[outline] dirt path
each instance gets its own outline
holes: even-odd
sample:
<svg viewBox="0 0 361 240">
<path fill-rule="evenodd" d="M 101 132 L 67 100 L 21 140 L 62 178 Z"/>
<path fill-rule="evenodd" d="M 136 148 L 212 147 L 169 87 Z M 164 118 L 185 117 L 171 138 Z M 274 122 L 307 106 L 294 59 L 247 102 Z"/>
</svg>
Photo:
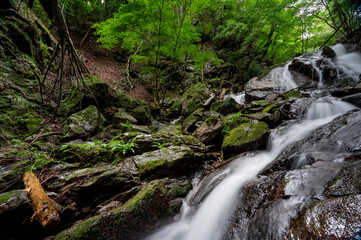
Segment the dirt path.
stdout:
<svg viewBox="0 0 361 240">
<path fill-rule="evenodd" d="M 101 78 L 105 82 L 107 82 L 111 86 L 123 90 L 122 84 L 122 80 L 125 76 L 125 64 L 123 65 L 112 58 L 113 53 L 107 49 L 103 49 L 99 48 L 99 44 L 91 38 L 87 38 L 80 48 L 79 44 L 83 36 L 72 33 L 72 38 L 80 54 L 84 59 L 86 65 L 91 73 Z M 134 89 L 127 93 L 134 98 L 141 99 L 147 102 L 151 102 L 153 100 L 153 96 L 146 90 L 146 86 L 136 83 Z"/>
</svg>

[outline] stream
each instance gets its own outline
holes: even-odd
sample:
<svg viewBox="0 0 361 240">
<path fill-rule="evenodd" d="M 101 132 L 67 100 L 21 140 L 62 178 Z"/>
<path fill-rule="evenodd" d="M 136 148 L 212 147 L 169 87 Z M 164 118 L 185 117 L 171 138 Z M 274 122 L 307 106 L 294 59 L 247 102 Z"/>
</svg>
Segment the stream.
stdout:
<svg viewBox="0 0 361 240">
<path fill-rule="evenodd" d="M 213 240 L 224 239 L 232 215 L 235 210 L 236 203 L 240 196 L 241 189 L 248 181 L 256 179 L 258 174 L 278 157 L 287 146 L 306 137 L 314 130 L 330 122 L 338 116 L 357 107 L 350 104 L 328 96 L 316 99 L 308 108 L 306 115 L 295 123 L 273 129 L 270 138 L 266 151 L 257 151 L 240 155 L 226 168 L 204 179 L 202 188 L 202 181 L 194 181 L 194 188 L 183 201 L 182 209 L 176 221 L 159 229 L 146 239 L 153 240 Z M 361 55 L 355 52 L 347 53 L 345 47 L 340 44 L 332 47 L 338 57 L 334 60 L 326 59 L 325 63 L 332 64 L 337 70 L 337 76 L 357 79 L 361 72 Z M 273 69 L 270 73 L 277 83 L 276 91 L 283 92 L 297 87 L 288 68 L 292 62 L 288 62 L 285 67 Z M 308 199 L 308 195 L 303 197 L 292 197 L 282 202 L 285 206 L 279 208 L 280 219 L 275 219 L 273 228 L 282 229 L 281 214 L 288 214 L 287 209 L 291 206 L 297 206 L 304 203 Z M 317 67 L 316 61 L 322 56 L 317 52 L 309 56 L 309 60 L 316 71 L 317 75 L 314 80 L 319 88 L 323 87 L 322 65 Z M 242 93 L 229 96 L 236 98 L 237 102 L 244 100 Z M 302 163 L 294 162 L 294 166 L 302 167 Z M 244 239 L 246 236 L 236 236 L 237 239 Z M 298 161 L 304 161 L 300 157 Z M 334 159 L 335 163 L 340 159 Z"/>
</svg>

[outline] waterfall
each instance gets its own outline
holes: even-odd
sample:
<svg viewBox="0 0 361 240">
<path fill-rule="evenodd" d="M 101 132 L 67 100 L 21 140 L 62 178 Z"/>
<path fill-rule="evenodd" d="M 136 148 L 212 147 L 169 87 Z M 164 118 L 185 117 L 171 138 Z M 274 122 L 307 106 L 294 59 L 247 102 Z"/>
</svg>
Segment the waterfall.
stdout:
<svg viewBox="0 0 361 240">
<path fill-rule="evenodd" d="M 225 95 L 224 100 L 229 99 L 227 98 L 232 98 L 239 104 L 244 104 L 245 102 L 245 93 L 244 91 L 236 94 L 231 94 Z"/>
<path fill-rule="evenodd" d="M 338 115 L 354 108 L 352 105 L 332 98 L 323 98 L 312 104 L 306 115 L 306 119 L 290 127 L 282 134 L 277 134 L 276 131 L 272 132 L 268 151 L 257 152 L 252 156 L 241 156 L 234 160 L 232 164 L 220 174 L 228 175 L 214 188 L 200 205 L 193 215 L 191 210 L 183 214 L 179 221 L 173 223 L 163 228 L 148 238 L 152 240 L 216 240 L 221 239 L 224 232 L 227 226 L 227 221 L 232 213 L 233 207 L 242 186 L 248 181 L 254 179 L 261 170 L 269 164 L 291 143 L 299 140 L 307 136 L 310 132 L 331 121 Z"/>
<path fill-rule="evenodd" d="M 337 44 L 331 48 L 336 52 L 336 61 L 335 63 L 339 78 L 351 78 L 356 81 L 358 81 L 361 73 L 361 54 L 358 52 L 352 52 L 348 53 L 346 50 L 345 46 L 341 44 Z"/>
<path fill-rule="evenodd" d="M 274 69 L 269 73 L 269 77 L 274 81 L 276 88 L 275 90 L 281 93 L 283 93 L 289 90 L 293 89 L 297 87 L 297 85 L 294 81 L 293 77 L 290 71 L 289 70 L 289 66 L 292 62 L 293 61 L 289 61 L 284 67 L 279 67 Z"/>
</svg>

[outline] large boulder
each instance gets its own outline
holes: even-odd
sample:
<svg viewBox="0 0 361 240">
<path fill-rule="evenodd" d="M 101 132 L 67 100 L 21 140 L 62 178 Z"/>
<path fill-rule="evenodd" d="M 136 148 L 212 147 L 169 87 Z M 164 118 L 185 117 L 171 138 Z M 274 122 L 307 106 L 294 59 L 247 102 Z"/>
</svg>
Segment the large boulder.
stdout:
<svg viewBox="0 0 361 240">
<path fill-rule="evenodd" d="M 220 146 L 222 137 L 221 136 L 223 128 L 224 125 L 222 120 L 216 115 L 212 115 L 207 119 L 203 123 L 192 135 L 197 138 L 203 143 L 207 145 L 214 143 L 219 143 Z"/>
<path fill-rule="evenodd" d="M 120 164 L 124 168 L 129 169 L 139 174 L 143 178 L 149 178 L 153 179 L 158 178 L 171 176 L 175 175 L 176 176 L 187 174 L 191 174 L 201 163 L 202 159 L 202 154 L 198 154 L 192 151 L 189 147 L 185 146 L 176 147 L 175 145 L 170 147 L 164 148 L 150 152 L 145 153 L 141 155 L 137 155 L 132 157 L 127 158 Z"/>
<path fill-rule="evenodd" d="M 271 77 L 267 77 L 260 79 L 256 77 L 250 80 L 244 89 L 245 90 L 245 94 L 246 102 L 251 102 L 255 100 L 261 100 L 265 99 L 268 95 L 272 94 L 275 87 L 276 87 L 274 82 L 272 78 Z"/>
<path fill-rule="evenodd" d="M 233 156 L 246 151 L 254 150 L 261 146 L 266 144 L 268 140 L 268 136 L 270 132 L 269 128 L 267 124 L 263 122 L 259 122 L 253 123 L 254 122 L 250 122 L 239 125 L 240 126 L 230 131 L 229 135 L 225 136 L 222 146 L 222 150 L 223 160 Z"/>
<path fill-rule="evenodd" d="M 127 240 L 140 239 L 143 237 L 156 226 L 158 221 L 167 217 L 169 217 L 169 202 L 164 184 L 159 180 L 155 180 L 143 186 L 139 192 L 122 206 L 104 214 L 95 216 L 75 224 L 70 228 L 58 234 L 54 239 L 58 240 L 73 239 L 71 240 L 82 239 L 122 239 Z"/>
<path fill-rule="evenodd" d="M 184 117 L 189 115 L 199 108 L 202 107 L 203 103 L 208 99 L 211 94 L 211 92 L 209 88 L 201 83 L 196 83 L 198 84 L 193 85 L 187 90 L 184 93 L 179 100 L 178 100 L 170 107 L 170 111 L 172 114 L 172 116 L 176 116 L 181 113 Z"/>
<path fill-rule="evenodd" d="M 320 201 L 308 208 L 301 216 L 294 220 L 291 228 L 284 239 L 358 239 L 359 235 L 359 229 L 361 225 L 361 195 L 350 195 L 346 196 Z"/>
<path fill-rule="evenodd" d="M 97 127 L 101 125 L 104 121 L 105 119 L 95 106 L 91 105 L 89 107 L 83 110 L 68 117 L 64 124 L 64 128 L 63 133 L 65 139 L 77 138 L 91 133 L 95 131 Z"/>
<path fill-rule="evenodd" d="M 212 103 L 210 110 L 213 111 L 217 112 L 225 116 L 229 114 L 238 112 L 239 110 L 237 103 L 234 99 L 235 98 L 227 98 L 227 99 Z"/>
<path fill-rule="evenodd" d="M 138 184 L 137 179 L 133 177 L 134 172 L 126 168 L 120 166 L 108 165 L 102 165 L 96 167 L 84 168 L 76 170 L 67 170 L 55 175 L 46 182 L 46 189 L 56 191 L 64 192 L 66 197 L 71 197 L 84 204 L 90 204 L 97 198 L 100 202 L 101 196 L 105 196 L 110 193 L 114 194 L 125 191 Z"/>
</svg>

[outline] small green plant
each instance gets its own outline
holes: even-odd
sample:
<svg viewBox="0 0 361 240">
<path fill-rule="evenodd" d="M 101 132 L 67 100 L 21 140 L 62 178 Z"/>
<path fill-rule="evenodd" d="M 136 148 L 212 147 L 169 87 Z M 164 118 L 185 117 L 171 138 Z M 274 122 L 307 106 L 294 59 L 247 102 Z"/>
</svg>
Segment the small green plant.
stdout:
<svg viewBox="0 0 361 240">
<path fill-rule="evenodd" d="M 120 125 L 121 127 L 126 129 L 131 128 L 132 128 L 133 125 L 128 121 L 125 123 L 121 123 Z"/>
<path fill-rule="evenodd" d="M 166 146 L 163 145 L 166 143 L 154 142 L 153 142 L 152 146 L 158 148 L 158 149 L 162 149 Z"/>
<path fill-rule="evenodd" d="M 115 157 L 113 162 L 112 163 L 112 164 L 116 164 L 123 159 L 118 155 L 120 155 L 124 156 L 130 152 L 131 152 L 135 153 L 135 149 L 137 146 L 136 141 L 135 143 L 136 138 L 133 138 L 126 143 L 122 140 L 113 141 L 107 144 L 107 148 L 109 148 L 112 153 Z"/>
</svg>

